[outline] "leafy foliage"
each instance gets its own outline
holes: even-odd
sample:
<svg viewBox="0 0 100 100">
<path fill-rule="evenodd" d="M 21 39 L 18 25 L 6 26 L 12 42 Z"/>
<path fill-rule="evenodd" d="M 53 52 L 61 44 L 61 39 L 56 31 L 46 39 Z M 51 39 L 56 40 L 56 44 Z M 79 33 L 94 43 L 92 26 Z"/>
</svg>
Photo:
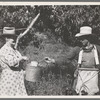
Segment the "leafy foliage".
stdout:
<svg viewBox="0 0 100 100">
<path fill-rule="evenodd" d="M 35 40 L 34 38 L 34 34 L 36 31 L 45 32 L 50 32 L 51 36 L 53 35 L 57 41 L 61 41 L 65 42 L 69 44 L 73 44 L 75 41 L 74 35 L 78 32 L 79 32 L 79 28 L 82 26 L 87 25 L 91 26 L 93 29 L 93 33 L 97 35 L 98 36 L 100 36 L 99 32 L 100 26 L 100 17 L 99 19 L 100 13 L 100 6 L 98 5 L 70 5 L 64 5 L 58 6 L 60 5 L 48 6 L 40 6 L 34 5 L 36 6 L 0 6 L 0 26 L 1 30 L 4 26 L 14 26 L 16 29 L 16 32 L 18 35 L 24 31 L 28 26 L 32 20 L 36 15 L 36 14 L 40 12 L 41 14 L 41 15 L 38 20 L 34 26 L 34 29 L 32 26 L 32 28 L 27 35 L 24 36 L 22 40 L 21 38 L 20 44 L 19 44 L 22 48 L 27 46 L 30 42 Z M 21 29 L 18 28 L 22 28 L 23 29 Z M 28 39 L 29 38 L 31 39 Z"/>
</svg>

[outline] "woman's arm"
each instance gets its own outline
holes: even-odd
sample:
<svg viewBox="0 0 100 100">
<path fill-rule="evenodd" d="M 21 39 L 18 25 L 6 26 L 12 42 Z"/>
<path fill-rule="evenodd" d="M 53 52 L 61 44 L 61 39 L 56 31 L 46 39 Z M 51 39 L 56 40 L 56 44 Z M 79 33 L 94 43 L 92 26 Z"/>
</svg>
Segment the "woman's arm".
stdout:
<svg viewBox="0 0 100 100">
<path fill-rule="evenodd" d="M 3 58 L 3 61 L 7 64 L 9 65 L 7 66 L 14 67 L 18 67 L 20 62 L 20 61 L 24 60 L 28 60 L 29 59 L 25 56 L 21 56 L 18 58 L 17 58 L 12 55 L 9 54 L 4 57 L 6 58 Z"/>
</svg>

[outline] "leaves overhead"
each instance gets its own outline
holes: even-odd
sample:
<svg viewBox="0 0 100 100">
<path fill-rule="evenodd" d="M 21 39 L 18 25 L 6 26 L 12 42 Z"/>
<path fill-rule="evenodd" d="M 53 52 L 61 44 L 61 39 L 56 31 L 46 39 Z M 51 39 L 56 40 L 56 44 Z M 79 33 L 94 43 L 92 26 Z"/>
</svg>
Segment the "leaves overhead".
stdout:
<svg viewBox="0 0 100 100">
<path fill-rule="evenodd" d="M 23 32 L 28 26 L 31 22 L 32 20 L 36 15 L 36 14 L 40 12 L 40 14 L 41 14 L 39 18 L 35 24 L 29 32 L 29 33 L 22 38 L 19 44 L 20 47 L 25 47 L 31 42 L 37 39 L 33 39 L 36 37 L 35 34 L 38 30 L 40 33 L 45 32 L 47 36 L 48 35 L 48 31 L 50 32 L 51 36 L 55 37 L 55 38 L 57 41 L 60 40 L 69 44 L 73 44 L 75 42 L 75 38 L 74 37 L 76 33 L 78 33 L 81 26 L 85 26 L 87 25 L 92 27 L 93 29 L 93 33 L 100 37 L 100 32 L 99 34 L 100 28 L 100 6 L 98 5 L 49 5 L 41 6 L 43 5 L 37 6 L 39 5 L 34 5 L 32 6 L 0 6 L 0 27 L 1 29 L 6 26 L 13 26 L 16 28 L 16 33 L 19 34 Z M 17 29 L 22 28 L 22 30 L 17 30 Z"/>
</svg>

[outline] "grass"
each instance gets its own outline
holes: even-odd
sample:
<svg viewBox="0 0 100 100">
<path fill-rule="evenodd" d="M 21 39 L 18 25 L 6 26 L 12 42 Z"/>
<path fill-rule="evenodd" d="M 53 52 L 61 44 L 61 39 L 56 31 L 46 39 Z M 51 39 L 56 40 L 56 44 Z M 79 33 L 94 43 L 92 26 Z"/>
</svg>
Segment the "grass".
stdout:
<svg viewBox="0 0 100 100">
<path fill-rule="evenodd" d="M 30 61 L 26 63 L 28 63 L 32 61 L 35 61 L 42 62 L 43 66 L 42 74 L 41 76 L 41 80 L 40 80 L 37 82 L 30 82 L 25 80 L 25 84 L 27 91 L 28 95 L 52 95 L 50 96 L 55 95 L 73 95 L 72 91 L 73 93 L 72 84 L 73 78 L 69 72 L 68 67 L 72 65 L 68 65 L 62 66 L 64 65 L 57 67 L 59 66 L 53 66 L 53 67 L 51 66 L 47 67 L 47 65 L 43 62 L 43 58 L 46 57 L 54 58 L 55 60 L 58 56 L 62 55 L 66 55 L 69 52 L 71 48 L 68 45 L 60 43 L 51 42 L 45 41 L 47 42 L 43 42 L 42 45 L 39 46 L 42 48 L 37 48 L 32 45 L 32 44 L 27 47 L 24 51 L 24 55 L 28 56 L 30 60 Z M 71 70 L 70 70 L 71 73 L 73 71 Z M 66 91 L 67 90 L 69 91 Z"/>
<path fill-rule="evenodd" d="M 40 81 L 38 82 L 30 82 L 25 80 L 26 90 L 27 88 L 28 95 L 54 95 L 52 96 L 57 95 L 66 95 L 66 89 L 71 87 L 72 83 L 72 79 L 70 75 L 69 74 L 63 75 L 65 76 L 59 75 L 55 75 L 51 73 L 48 73 L 48 75 L 42 76 Z"/>
</svg>

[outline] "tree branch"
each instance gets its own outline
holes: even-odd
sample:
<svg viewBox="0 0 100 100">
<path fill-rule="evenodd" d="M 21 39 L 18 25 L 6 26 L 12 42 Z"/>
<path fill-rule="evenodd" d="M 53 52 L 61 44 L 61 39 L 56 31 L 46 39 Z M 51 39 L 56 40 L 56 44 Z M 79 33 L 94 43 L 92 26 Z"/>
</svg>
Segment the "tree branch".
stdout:
<svg viewBox="0 0 100 100">
<path fill-rule="evenodd" d="M 16 49 L 20 38 L 22 38 L 30 29 L 34 24 L 40 15 L 40 13 L 38 14 L 37 15 L 32 21 L 26 30 L 17 37 L 15 45 L 15 49 Z"/>
</svg>

